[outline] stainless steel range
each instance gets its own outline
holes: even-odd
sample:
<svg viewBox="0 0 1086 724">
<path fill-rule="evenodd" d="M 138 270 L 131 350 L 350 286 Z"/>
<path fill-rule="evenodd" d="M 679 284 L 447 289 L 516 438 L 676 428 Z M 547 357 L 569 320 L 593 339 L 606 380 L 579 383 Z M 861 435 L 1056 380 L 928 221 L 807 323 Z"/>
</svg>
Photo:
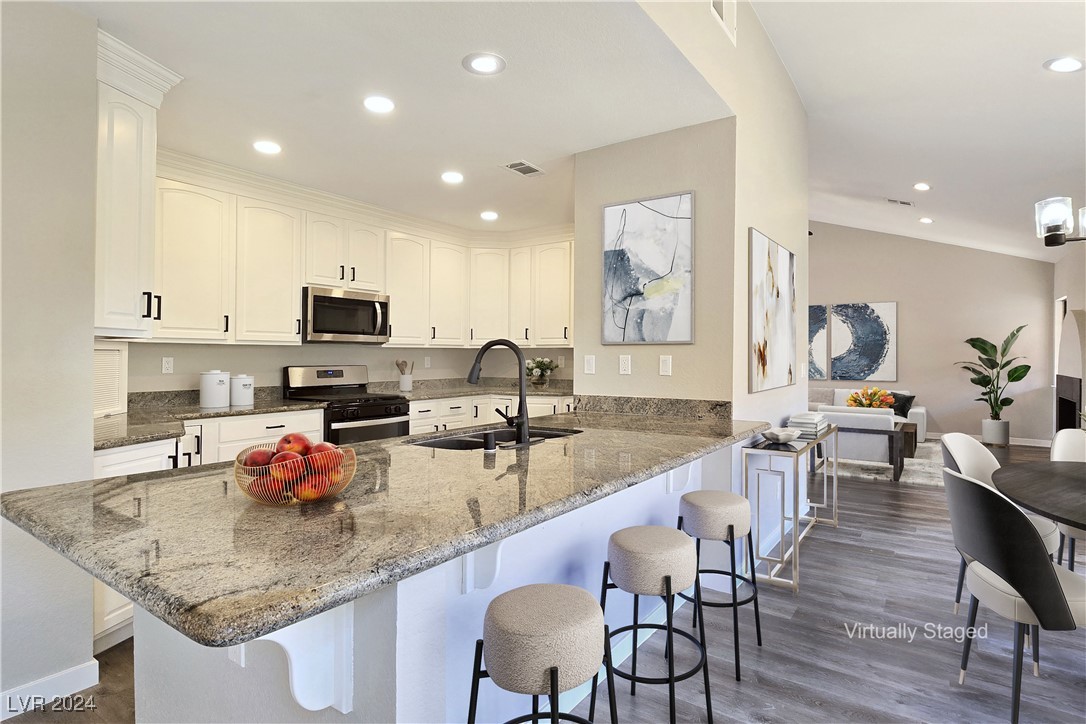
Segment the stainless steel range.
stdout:
<svg viewBox="0 0 1086 724">
<path fill-rule="evenodd" d="M 343 365 L 339 366 L 295 366 L 283 368 L 283 396 L 287 399 L 326 402 L 324 439 L 337 445 L 409 435 L 409 401 L 400 394 L 380 394 L 368 392 L 368 370 L 366 365 Z"/>
</svg>

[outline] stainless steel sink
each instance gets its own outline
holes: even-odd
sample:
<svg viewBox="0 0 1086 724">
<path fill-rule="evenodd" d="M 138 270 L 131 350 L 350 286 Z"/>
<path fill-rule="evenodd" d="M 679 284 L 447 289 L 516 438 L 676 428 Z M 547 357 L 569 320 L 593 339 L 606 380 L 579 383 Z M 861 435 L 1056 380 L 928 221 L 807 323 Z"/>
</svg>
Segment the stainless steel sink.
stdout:
<svg viewBox="0 0 1086 724">
<path fill-rule="evenodd" d="M 496 448 L 507 449 L 516 447 L 516 430 L 512 428 L 471 433 L 464 435 L 425 440 L 412 443 L 419 446 L 442 449 L 459 450 L 481 450 L 486 448 L 486 436 L 493 434 Z M 578 430 L 559 430 L 530 428 L 530 440 L 528 444 L 535 444 L 550 439 L 565 437 L 582 432 Z"/>
</svg>

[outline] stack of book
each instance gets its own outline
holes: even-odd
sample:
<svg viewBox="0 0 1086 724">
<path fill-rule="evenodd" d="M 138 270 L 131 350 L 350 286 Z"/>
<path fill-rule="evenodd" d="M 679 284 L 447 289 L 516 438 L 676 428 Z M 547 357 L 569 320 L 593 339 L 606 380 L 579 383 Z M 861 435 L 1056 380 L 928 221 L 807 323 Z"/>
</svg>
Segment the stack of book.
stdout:
<svg viewBox="0 0 1086 724">
<path fill-rule="evenodd" d="M 792 415 L 787 423 L 788 427 L 803 430 L 799 439 L 811 440 L 819 436 L 828 428 L 829 424 L 824 415 L 818 412 L 803 412 Z"/>
</svg>

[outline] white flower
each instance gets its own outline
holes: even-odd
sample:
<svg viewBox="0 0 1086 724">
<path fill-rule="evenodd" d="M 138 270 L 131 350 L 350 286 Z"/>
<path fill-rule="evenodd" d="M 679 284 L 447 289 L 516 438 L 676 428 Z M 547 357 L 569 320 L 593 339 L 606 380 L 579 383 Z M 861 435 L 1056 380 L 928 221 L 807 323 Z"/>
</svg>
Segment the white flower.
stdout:
<svg viewBox="0 0 1086 724">
<path fill-rule="evenodd" d="M 542 371 L 539 369 L 533 369 L 532 371 L 532 375 L 533 377 L 537 377 L 542 375 Z"/>
<path fill-rule="evenodd" d="M 548 358 L 543 358 L 543 362 L 547 364 L 550 364 L 551 360 Z"/>
</svg>

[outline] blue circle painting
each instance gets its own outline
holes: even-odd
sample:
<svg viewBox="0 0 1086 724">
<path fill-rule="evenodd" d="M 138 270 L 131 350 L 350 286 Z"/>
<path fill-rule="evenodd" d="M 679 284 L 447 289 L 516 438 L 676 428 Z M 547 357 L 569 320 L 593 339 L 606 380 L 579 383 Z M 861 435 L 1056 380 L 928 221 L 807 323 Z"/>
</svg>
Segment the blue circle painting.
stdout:
<svg viewBox="0 0 1086 724">
<path fill-rule="evenodd" d="M 869 304 L 861 303 L 833 305 L 833 314 L 849 329 L 852 339 L 850 347 L 840 355 L 833 357 L 831 362 L 832 380 L 866 380 L 881 367 L 886 359 L 890 344 L 890 331 L 886 324 L 875 310 Z"/>
</svg>

